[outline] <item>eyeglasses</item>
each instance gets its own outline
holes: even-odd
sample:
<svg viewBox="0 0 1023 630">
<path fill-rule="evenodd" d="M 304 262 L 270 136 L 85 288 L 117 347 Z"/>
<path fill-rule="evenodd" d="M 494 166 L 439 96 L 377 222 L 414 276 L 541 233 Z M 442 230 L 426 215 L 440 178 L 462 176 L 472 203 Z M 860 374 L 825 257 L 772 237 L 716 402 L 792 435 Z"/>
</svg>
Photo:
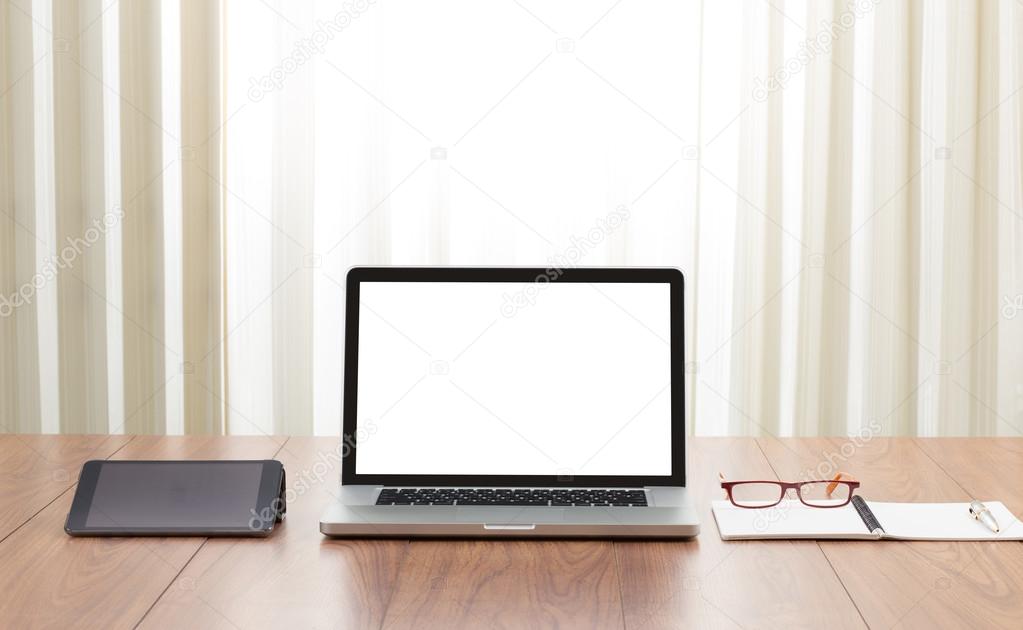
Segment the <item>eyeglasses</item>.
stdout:
<svg viewBox="0 0 1023 630">
<path fill-rule="evenodd" d="M 774 506 L 780 503 L 788 491 L 794 489 L 800 501 L 810 507 L 829 508 L 842 507 L 850 502 L 855 489 L 860 486 L 860 482 L 851 479 L 850 475 L 840 472 L 832 480 L 812 480 L 800 482 L 765 481 L 726 481 L 723 475 L 719 473 L 720 483 L 731 503 L 739 508 L 765 508 Z"/>
</svg>

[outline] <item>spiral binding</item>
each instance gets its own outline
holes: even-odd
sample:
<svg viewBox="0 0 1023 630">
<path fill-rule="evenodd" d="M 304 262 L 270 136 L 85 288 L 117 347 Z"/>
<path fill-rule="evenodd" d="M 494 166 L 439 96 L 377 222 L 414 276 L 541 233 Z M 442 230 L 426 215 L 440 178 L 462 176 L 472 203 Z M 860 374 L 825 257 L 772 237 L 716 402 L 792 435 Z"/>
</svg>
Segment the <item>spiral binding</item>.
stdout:
<svg viewBox="0 0 1023 630">
<path fill-rule="evenodd" d="M 879 529 L 882 534 L 885 531 L 865 501 L 858 495 L 854 495 L 851 501 L 854 507 L 868 529 L 872 533 L 876 533 Z"/>
</svg>

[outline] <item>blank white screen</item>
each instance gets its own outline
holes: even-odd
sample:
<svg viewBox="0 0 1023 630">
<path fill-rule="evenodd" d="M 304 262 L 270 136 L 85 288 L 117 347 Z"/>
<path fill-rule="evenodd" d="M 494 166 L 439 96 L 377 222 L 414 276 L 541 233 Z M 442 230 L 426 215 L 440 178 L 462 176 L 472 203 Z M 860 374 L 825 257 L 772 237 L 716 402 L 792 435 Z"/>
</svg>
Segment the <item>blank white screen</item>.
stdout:
<svg viewBox="0 0 1023 630">
<path fill-rule="evenodd" d="M 362 282 L 360 295 L 357 411 L 357 474 L 511 475 L 671 475 L 670 388 L 670 285 L 666 283 L 572 283 Z"/>
</svg>

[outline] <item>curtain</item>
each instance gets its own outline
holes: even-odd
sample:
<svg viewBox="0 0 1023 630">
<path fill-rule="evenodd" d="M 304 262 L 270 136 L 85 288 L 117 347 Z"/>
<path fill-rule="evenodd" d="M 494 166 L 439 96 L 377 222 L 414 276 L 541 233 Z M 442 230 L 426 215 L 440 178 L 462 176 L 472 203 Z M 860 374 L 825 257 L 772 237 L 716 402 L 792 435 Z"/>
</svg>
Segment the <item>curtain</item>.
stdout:
<svg viewBox="0 0 1023 630">
<path fill-rule="evenodd" d="M 1023 5 L 1012 0 L 984 2 L 879 0 L 703 2 L 415 2 L 400 0 L 69 3 L 19 0 L 0 3 L 0 204 L 0 316 L 0 405 L 3 430 L 337 434 L 340 428 L 344 273 L 353 264 L 671 265 L 686 272 L 687 429 L 701 435 L 1019 435 L 1023 428 L 1023 264 Z M 85 241 L 69 265 L 55 264 L 69 239 Z"/>
<path fill-rule="evenodd" d="M 0 2 L 0 284 L 0 425 L 4 431 L 30 432 L 111 433 L 219 432 L 224 429 L 222 373 L 221 190 L 218 182 L 221 160 L 221 23 L 218 5 L 203 0 L 108 2 L 85 0 L 78 2 L 17 0 Z"/>
</svg>

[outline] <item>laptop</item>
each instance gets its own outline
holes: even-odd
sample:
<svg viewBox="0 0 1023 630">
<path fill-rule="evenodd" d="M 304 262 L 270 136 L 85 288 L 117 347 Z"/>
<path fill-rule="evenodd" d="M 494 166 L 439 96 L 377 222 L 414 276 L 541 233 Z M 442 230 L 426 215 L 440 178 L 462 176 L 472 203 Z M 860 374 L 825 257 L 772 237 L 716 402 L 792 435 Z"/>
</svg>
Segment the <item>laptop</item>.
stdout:
<svg viewBox="0 0 1023 630">
<path fill-rule="evenodd" d="M 346 298 L 341 485 L 337 498 L 322 515 L 320 529 L 324 535 L 343 537 L 630 537 L 675 538 L 696 536 L 700 523 L 685 486 L 683 274 L 671 268 L 549 268 L 355 267 L 346 274 Z"/>
</svg>

